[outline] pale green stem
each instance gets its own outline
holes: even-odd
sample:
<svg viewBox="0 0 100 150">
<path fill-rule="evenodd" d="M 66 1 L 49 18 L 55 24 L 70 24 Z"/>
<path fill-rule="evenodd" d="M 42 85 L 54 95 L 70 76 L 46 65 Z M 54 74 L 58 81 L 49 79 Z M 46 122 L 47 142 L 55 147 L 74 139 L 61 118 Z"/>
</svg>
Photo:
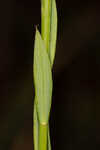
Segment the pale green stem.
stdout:
<svg viewBox="0 0 100 150">
<path fill-rule="evenodd" d="M 49 125 L 48 128 L 48 150 L 51 150 L 51 143 L 50 138 L 50 134 Z"/>
<path fill-rule="evenodd" d="M 34 141 L 34 150 L 38 150 L 38 120 L 37 115 L 36 104 L 34 100 L 34 113 L 33 111 L 34 120 L 33 125 L 34 123 L 33 130 L 33 134 L 34 138 L 32 139 L 34 139 L 33 143 Z"/>
<path fill-rule="evenodd" d="M 49 51 L 50 37 L 50 23 L 51 19 L 50 21 L 51 17 L 51 0 L 41 0 L 41 31 L 42 37 L 44 41 L 46 48 L 47 51 Z M 48 140 L 48 150 L 52 149 L 51 148 L 50 139 L 49 131 L 49 127 L 48 130 L 48 132 L 46 136 L 46 137 Z M 47 150 L 47 146 L 46 149 Z M 42 148 L 41 150 L 43 150 Z"/>
<path fill-rule="evenodd" d="M 41 31 L 42 37 L 44 41 L 47 51 L 49 50 L 50 38 L 50 23 L 51 19 L 50 21 L 51 11 L 51 0 L 41 0 Z"/>
<path fill-rule="evenodd" d="M 39 124 L 39 150 L 47 150 L 47 139 L 48 129 L 48 125 L 46 124 Z"/>
<path fill-rule="evenodd" d="M 51 15 L 52 7 L 51 2 L 52 4 L 52 0 L 41 0 L 41 30 L 42 38 L 44 42 L 46 49 L 50 58 L 51 60 L 50 50 L 50 44 L 51 44 L 51 48 L 53 44 L 54 46 L 54 43 L 52 44 L 50 42 L 50 39 L 54 39 L 55 42 L 55 38 L 50 38 L 52 37 L 52 33 L 51 35 L 50 31 L 52 27 L 51 25 L 51 21 L 54 22 L 51 19 Z M 43 123 L 39 122 L 38 117 L 38 113 L 36 109 L 36 104 L 34 104 L 34 149 L 37 150 L 51 150 L 50 136 L 49 133 L 49 126 L 48 124 L 50 123 L 45 124 L 41 124 Z M 53 9 L 54 14 L 56 14 L 55 11 L 56 10 L 54 6 L 54 11 Z M 53 31 L 55 31 L 55 28 L 53 28 Z M 51 62 L 51 64 L 53 64 L 52 59 Z M 49 121 L 49 118 L 48 119 Z"/>
</svg>

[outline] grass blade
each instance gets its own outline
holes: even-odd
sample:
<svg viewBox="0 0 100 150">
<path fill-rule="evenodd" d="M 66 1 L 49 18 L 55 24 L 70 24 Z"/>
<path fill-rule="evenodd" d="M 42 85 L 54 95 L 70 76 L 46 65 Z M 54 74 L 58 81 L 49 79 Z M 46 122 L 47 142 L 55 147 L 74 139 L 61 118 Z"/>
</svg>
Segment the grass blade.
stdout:
<svg viewBox="0 0 100 150">
<path fill-rule="evenodd" d="M 37 30 L 36 32 L 35 42 L 34 57 L 34 77 L 35 93 L 35 97 L 37 110 L 38 114 L 39 122 L 43 124 L 47 124 L 49 119 L 49 115 L 51 106 L 52 90 L 52 78 L 51 67 L 48 55 L 44 45 L 44 43 L 39 32 Z"/>
<path fill-rule="evenodd" d="M 50 33 L 50 43 L 49 54 L 51 65 L 52 67 L 53 64 L 55 55 L 56 47 L 57 32 L 57 13 L 56 4 L 55 0 L 52 0 L 51 7 L 51 18 Z"/>
</svg>

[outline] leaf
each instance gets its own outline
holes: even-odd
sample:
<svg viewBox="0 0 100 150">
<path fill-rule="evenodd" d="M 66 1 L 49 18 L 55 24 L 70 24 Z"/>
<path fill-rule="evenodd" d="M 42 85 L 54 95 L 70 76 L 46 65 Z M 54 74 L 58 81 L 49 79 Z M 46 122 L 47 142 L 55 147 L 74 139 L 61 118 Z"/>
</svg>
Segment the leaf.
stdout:
<svg viewBox="0 0 100 150">
<path fill-rule="evenodd" d="M 45 46 L 44 41 L 42 39 L 40 34 L 38 30 L 36 32 L 35 40 L 34 57 L 34 78 L 35 92 L 35 96 L 37 111 L 40 124 L 41 123 L 47 124 L 49 119 L 49 115 L 51 106 L 52 90 L 52 78 L 51 67 L 49 59 Z"/>
<path fill-rule="evenodd" d="M 52 0 L 51 5 L 51 19 L 50 34 L 50 44 L 49 55 L 51 63 L 51 67 L 53 64 L 55 56 L 56 46 L 57 32 L 57 13 L 56 4 L 55 0 Z"/>
</svg>

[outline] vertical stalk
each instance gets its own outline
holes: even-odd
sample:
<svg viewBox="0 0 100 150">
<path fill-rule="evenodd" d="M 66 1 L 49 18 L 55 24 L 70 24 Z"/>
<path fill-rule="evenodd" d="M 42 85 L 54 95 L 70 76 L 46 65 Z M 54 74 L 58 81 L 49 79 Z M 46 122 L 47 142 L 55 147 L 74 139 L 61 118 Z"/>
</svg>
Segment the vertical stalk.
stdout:
<svg viewBox="0 0 100 150">
<path fill-rule="evenodd" d="M 39 150 L 47 150 L 47 137 L 48 129 L 48 125 L 46 124 L 39 124 Z"/>
<path fill-rule="evenodd" d="M 34 139 L 33 137 L 34 141 L 33 139 L 34 146 L 34 150 L 38 150 L 38 120 L 37 115 L 36 104 L 34 100 L 34 105 L 33 118 L 33 125 L 34 123 L 33 130 L 33 135 Z"/>
<path fill-rule="evenodd" d="M 50 21 L 51 17 L 50 19 L 51 15 L 51 0 L 41 0 L 41 34 L 45 44 L 46 50 L 49 51 L 50 41 L 50 25 L 51 21 L 50 23 L 51 19 Z M 39 144 L 39 150 L 48 150 L 46 149 L 50 150 L 50 145 L 51 147 L 50 142 L 49 131 L 49 127 L 47 131 L 47 132 L 42 133 L 42 132 L 40 129 L 39 132 L 41 131 L 40 136 L 41 134 L 39 141 L 40 141 Z M 45 146 L 44 144 L 43 137 L 46 143 L 45 144 Z M 42 144 L 46 147 L 44 147 L 42 149 Z M 48 147 L 46 146 L 49 145 Z M 44 135 L 45 134 L 47 135 Z"/>
<path fill-rule="evenodd" d="M 48 112 L 50 112 L 51 99 L 52 83 L 51 75 L 52 77 L 51 71 L 55 54 L 56 41 L 57 31 L 57 20 L 56 5 L 55 0 L 41 0 L 41 29 L 42 39 L 41 37 L 39 33 L 40 32 L 37 32 L 35 42 L 36 42 L 35 49 L 35 55 L 34 57 L 36 58 L 34 62 L 34 72 L 35 72 L 34 76 L 34 80 L 36 84 L 36 91 L 37 97 L 37 102 L 38 103 L 34 103 L 34 149 L 37 150 L 51 150 L 50 136 L 49 133 L 49 122 L 48 124 L 49 117 L 48 119 L 46 118 L 46 122 L 42 122 L 41 115 L 41 111 L 39 110 L 44 110 L 40 108 L 42 107 L 43 108 L 43 105 L 41 105 L 42 100 L 46 100 L 47 99 L 44 104 L 45 105 L 44 108 L 46 108 L 48 107 L 48 109 L 47 113 L 43 113 L 42 113 L 43 115 L 45 114 L 45 116 L 44 118 L 47 117 Z M 42 99 L 40 98 L 41 96 L 42 90 L 41 90 L 42 88 L 47 89 L 48 85 L 47 87 L 46 83 L 50 85 L 48 91 L 51 93 L 46 95 L 46 92 L 42 98 Z M 39 51 L 39 49 L 42 50 L 42 48 L 47 50 L 48 56 L 49 56 L 48 58 L 46 53 L 44 53 L 44 58 L 39 56 L 43 56 L 41 52 L 43 51 Z M 43 75 L 50 77 L 45 79 L 48 81 L 44 82 L 41 82 L 44 78 L 41 78 L 41 76 L 43 77 Z M 41 69 L 41 64 L 43 65 L 43 74 L 42 74 L 42 70 L 39 71 L 39 67 L 37 70 L 37 67 L 39 64 Z M 38 74 L 39 72 L 40 74 L 39 78 L 41 79 L 39 83 L 37 78 Z M 48 73 L 46 75 L 44 72 L 45 72 L 44 69 L 46 69 Z M 41 83 L 45 85 L 46 86 L 41 85 L 41 89 L 40 86 L 40 82 Z M 44 60 L 46 60 L 45 62 L 47 62 L 47 67 L 44 62 Z M 49 105 L 46 107 L 45 103 L 46 104 Z M 40 63 L 42 60 L 43 64 L 41 63 Z M 39 97 L 39 93 L 40 91 L 40 97 Z M 39 90 L 39 91 L 38 93 L 37 90 Z M 40 52 L 38 53 L 36 53 L 36 52 Z M 40 60 L 40 61 L 38 60 L 39 58 Z M 49 94 L 49 99 L 48 97 Z M 44 97 L 46 96 L 47 98 Z M 37 109 L 38 108 L 39 108 L 41 109 Z M 43 38 L 43 42 L 42 40 Z M 50 60 L 50 64 L 49 62 Z M 51 63 L 51 67 L 50 65 Z M 48 71 L 49 69 L 49 73 Z M 46 91 L 45 89 L 44 91 Z M 35 101 L 36 102 L 36 98 Z M 48 68 L 45 68 L 46 67 Z M 47 102 L 49 103 L 46 103 Z M 37 107 L 38 106 L 40 107 Z"/>
<path fill-rule="evenodd" d="M 51 0 L 41 0 L 41 31 L 42 37 L 44 41 L 47 51 L 49 50 L 50 36 L 50 23 L 51 9 Z"/>
</svg>

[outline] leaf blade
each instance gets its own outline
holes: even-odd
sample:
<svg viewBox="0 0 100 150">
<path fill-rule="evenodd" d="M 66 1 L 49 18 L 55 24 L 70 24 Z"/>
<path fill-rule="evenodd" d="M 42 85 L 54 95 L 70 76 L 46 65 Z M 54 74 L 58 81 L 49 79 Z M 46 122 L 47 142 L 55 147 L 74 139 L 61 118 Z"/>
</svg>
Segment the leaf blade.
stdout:
<svg viewBox="0 0 100 150">
<path fill-rule="evenodd" d="M 51 18 L 50 33 L 50 42 L 49 55 L 51 63 L 51 67 L 52 66 L 54 61 L 56 49 L 56 45 L 57 35 L 57 11 L 56 4 L 55 0 L 52 0 L 51 7 Z"/>
<path fill-rule="evenodd" d="M 50 110 L 51 106 L 52 90 L 52 78 L 51 67 L 49 59 L 45 46 L 44 41 L 42 39 L 40 34 L 38 30 L 36 32 L 35 40 L 34 57 L 34 78 L 35 92 L 36 104 L 37 108 L 38 116 L 40 123 L 48 123 Z"/>
</svg>

